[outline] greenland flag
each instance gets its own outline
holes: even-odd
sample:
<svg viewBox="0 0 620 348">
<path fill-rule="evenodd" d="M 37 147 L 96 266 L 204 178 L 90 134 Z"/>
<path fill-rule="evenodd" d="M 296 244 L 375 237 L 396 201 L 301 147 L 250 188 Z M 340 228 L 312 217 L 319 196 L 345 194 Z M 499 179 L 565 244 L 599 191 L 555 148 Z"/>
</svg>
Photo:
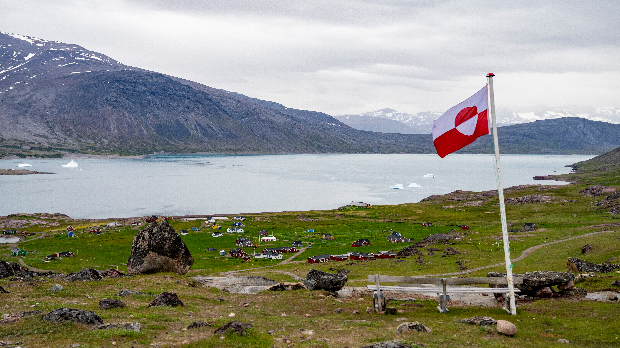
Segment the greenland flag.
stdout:
<svg viewBox="0 0 620 348">
<path fill-rule="evenodd" d="M 487 86 L 486 86 L 466 100 L 451 108 L 440 117 L 433 121 L 432 133 L 434 145 L 438 154 L 441 158 L 470 144 L 483 135 L 489 134 L 489 130 L 487 114 Z"/>
</svg>

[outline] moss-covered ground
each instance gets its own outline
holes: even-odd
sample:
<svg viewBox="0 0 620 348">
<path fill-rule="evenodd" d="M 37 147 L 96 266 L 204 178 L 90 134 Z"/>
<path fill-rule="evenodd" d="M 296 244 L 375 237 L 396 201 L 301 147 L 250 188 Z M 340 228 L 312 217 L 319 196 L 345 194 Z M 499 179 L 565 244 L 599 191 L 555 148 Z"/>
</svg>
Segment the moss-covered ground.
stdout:
<svg viewBox="0 0 620 348">
<path fill-rule="evenodd" d="M 279 281 L 295 281 L 291 274 L 303 277 L 312 268 L 329 272 L 339 269 L 350 270 L 348 286 L 364 287 L 370 274 L 403 275 L 436 275 L 483 276 L 490 271 L 505 272 L 497 195 L 468 192 L 455 192 L 413 204 L 319 211 L 247 214 L 243 234 L 225 233 L 233 220 L 219 221 L 224 237 L 212 238 L 213 226 L 201 220 L 171 219 L 170 223 L 176 231 L 189 230 L 182 238 L 196 261 L 187 275 L 167 273 L 72 283 L 42 277 L 32 281 L 0 279 L 0 285 L 11 293 L 0 295 L 0 310 L 3 315 L 37 310 L 47 313 L 61 306 L 95 311 L 106 323 L 139 321 L 142 328 L 140 333 L 123 330 L 95 330 L 79 324 L 44 322 L 40 315 L 0 324 L 0 341 L 27 347 L 68 347 L 77 343 L 82 347 L 173 347 L 357 347 L 384 340 L 401 340 L 413 346 L 438 347 L 563 347 L 562 338 L 579 347 L 620 347 L 620 324 L 618 303 L 565 299 L 519 302 L 516 316 L 511 316 L 500 308 L 449 305 L 450 313 L 438 314 L 436 301 L 420 297 L 415 301 L 392 302 L 400 310 L 396 315 L 366 314 L 366 308 L 373 306 L 370 293 L 356 293 L 352 298 L 337 299 L 322 291 L 299 290 L 248 295 L 234 294 L 202 286 L 189 278 L 193 276 L 218 276 L 234 270 L 243 275 L 258 275 Z M 618 166 L 589 162 L 578 165 L 581 170 L 567 176 L 574 184 L 559 186 L 529 186 L 510 188 L 505 191 L 509 229 L 511 257 L 514 261 L 513 272 L 566 271 L 567 257 L 576 257 L 595 263 L 620 263 L 620 215 L 610 213 L 610 208 L 595 204 L 610 194 L 594 197 L 579 192 L 594 184 L 620 189 Z M 29 253 L 19 258 L 26 264 L 37 269 L 66 273 L 88 268 L 103 270 L 113 268 L 125 273 L 134 234 L 145 225 L 105 227 L 100 235 L 88 232 L 93 228 L 106 226 L 109 221 L 74 220 L 56 216 L 17 216 L 3 217 L 0 222 L 23 220 L 20 231 L 35 232 L 18 244 Z M 412 243 L 389 243 L 386 238 L 393 230 L 416 241 L 435 233 L 459 233 L 462 237 L 449 245 L 439 244 L 421 249 L 423 256 L 359 262 L 353 261 L 307 264 L 307 257 L 322 254 L 341 254 L 350 251 L 398 251 Z M 261 229 L 278 238 L 276 242 L 260 243 L 257 252 L 266 247 L 289 246 L 294 240 L 312 246 L 291 260 L 243 260 L 219 255 L 219 251 L 233 249 L 238 235 L 258 241 L 258 233 Z M 120 298 L 116 294 L 123 288 L 154 294 L 167 291 L 176 293 L 186 307 L 146 307 L 153 297 L 146 295 L 134 295 L 122 298 L 128 307 L 108 310 L 98 309 L 101 298 Z M 456 323 L 460 319 L 476 315 L 508 320 L 517 325 L 518 333 L 512 337 L 500 335 L 495 329 Z M 576 285 L 589 291 L 619 290 L 610 283 L 620 278 L 618 272 L 598 275 Z M 251 323 L 254 327 L 247 336 L 213 335 L 215 329 L 233 319 Z M 432 329 L 432 333 L 395 333 L 400 321 L 419 321 Z M 73 251 L 76 257 L 48 261 L 44 256 L 63 251 Z M 0 260 L 16 262 L 18 257 L 9 256 L 12 246 L 0 246 Z M 360 238 L 370 239 L 371 245 L 353 249 L 350 243 Z M 194 321 L 210 322 L 211 326 L 190 330 L 184 329 Z M 528 232 L 518 231 L 526 223 L 535 223 L 539 228 Z M 525 197 L 540 197 L 516 205 L 510 200 Z M 67 237 L 66 228 L 70 224 L 76 229 L 76 237 Z M 457 255 L 444 255 L 446 247 L 456 248 Z M 591 243 L 593 250 L 582 255 L 581 247 Z M 63 286 L 63 291 L 51 292 L 50 288 L 57 283 Z M 333 234 L 334 240 L 322 240 L 322 234 Z M 433 227 L 423 227 L 422 222 L 432 222 Z M 462 230 L 457 225 L 469 225 L 469 230 Z M 254 248 L 244 248 L 249 255 Z"/>
</svg>

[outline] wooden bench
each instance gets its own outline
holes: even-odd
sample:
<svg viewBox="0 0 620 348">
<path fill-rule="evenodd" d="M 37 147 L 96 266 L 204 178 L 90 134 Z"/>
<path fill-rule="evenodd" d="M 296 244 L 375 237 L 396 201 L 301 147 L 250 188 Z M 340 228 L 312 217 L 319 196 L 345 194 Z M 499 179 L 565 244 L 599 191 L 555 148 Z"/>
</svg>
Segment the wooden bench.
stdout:
<svg viewBox="0 0 620 348">
<path fill-rule="evenodd" d="M 506 294 L 510 290 L 506 287 L 492 287 L 486 288 L 469 286 L 471 287 L 459 286 L 462 285 L 485 284 L 490 285 L 502 285 L 507 286 L 507 279 L 498 277 L 480 277 L 458 278 L 441 278 L 419 277 L 396 276 L 374 275 L 368 275 L 368 281 L 376 284 L 374 285 L 368 285 L 367 288 L 374 291 L 373 296 L 373 303 L 376 311 L 381 311 L 385 309 L 386 305 L 386 301 L 383 292 L 387 291 L 396 292 L 427 293 L 439 294 L 439 303 L 438 310 L 442 313 L 448 313 L 446 304 L 450 300 L 448 293 L 499 293 Z M 420 286 L 391 286 L 381 285 L 382 281 L 384 283 L 402 283 L 416 285 Z M 513 282 L 515 285 L 523 283 L 523 278 L 518 277 L 514 277 Z M 510 301 L 506 299 L 506 309 L 510 314 Z M 515 287 L 514 292 L 520 292 Z"/>
</svg>

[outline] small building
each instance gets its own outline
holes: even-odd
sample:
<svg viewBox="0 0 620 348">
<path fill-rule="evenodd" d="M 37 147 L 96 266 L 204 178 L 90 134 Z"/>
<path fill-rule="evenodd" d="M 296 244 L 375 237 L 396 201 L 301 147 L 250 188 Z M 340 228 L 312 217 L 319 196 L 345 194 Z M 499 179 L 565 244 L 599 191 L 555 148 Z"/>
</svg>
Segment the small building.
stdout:
<svg viewBox="0 0 620 348">
<path fill-rule="evenodd" d="M 224 235 L 220 232 L 217 231 L 212 233 L 212 237 L 221 237 Z"/>
<path fill-rule="evenodd" d="M 262 238 L 261 236 L 261 241 L 277 241 L 277 238 L 274 236 L 263 236 Z"/>
<path fill-rule="evenodd" d="M 432 223 L 430 222 L 425 222 L 421 225 L 424 227 L 432 227 Z"/>
<path fill-rule="evenodd" d="M 243 258 L 247 256 L 247 254 L 244 250 L 240 248 L 235 248 L 237 249 L 230 249 L 229 252 L 230 256 L 237 258 Z"/>
<path fill-rule="evenodd" d="M 469 230 L 469 226 L 467 225 L 458 225 L 458 227 L 459 227 L 463 230 Z"/>
<path fill-rule="evenodd" d="M 330 255 L 328 254 L 322 254 L 324 255 L 320 255 L 309 257 L 307 262 L 310 263 L 320 263 L 329 262 L 330 260 Z"/>
<path fill-rule="evenodd" d="M 370 245 L 370 241 L 367 239 L 359 239 L 352 243 L 352 247 L 357 247 L 366 246 Z"/>
<path fill-rule="evenodd" d="M 75 254 L 73 252 L 69 251 L 63 251 L 65 252 L 61 252 L 57 254 L 60 257 L 75 257 Z"/>
<path fill-rule="evenodd" d="M 242 237 L 238 237 L 236 241 L 237 248 L 238 247 L 256 247 L 256 244 L 251 240 L 247 238 Z"/>
<path fill-rule="evenodd" d="M 349 255 L 349 259 L 363 261 L 372 259 L 376 258 L 373 255 L 366 253 L 361 252 L 361 253 L 354 252 Z"/>
<path fill-rule="evenodd" d="M 303 245 L 304 244 L 300 241 L 293 241 L 292 244 L 293 247 L 302 247 Z"/>
<path fill-rule="evenodd" d="M 244 227 L 245 225 L 243 223 L 239 222 L 233 222 L 232 225 L 234 227 Z"/>
<path fill-rule="evenodd" d="M 395 231 L 386 237 L 387 241 L 394 243 L 408 242 L 410 240 L 406 238 L 405 238 L 398 232 Z"/>
<path fill-rule="evenodd" d="M 262 230 L 260 231 L 259 231 L 258 235 L 261 236 L 268 236 L 268 234 L 266 230 Z"/>
<path fill-rule="evenodd" d="M 11 256 L 25 256 L 27 255 L 27 251 L 19 248 L 13 248 L 15 249 L 11 249 Z"/>
<path fill-rule="evenodd" d="M 66 232 L 74 231 L 74 228 L 70 225 L 68 226 L 67 226 L 66 230 L 68 231 Z"/>
<path fill-rule="evenodd" d="M 67 235 L 69 237 L 76 237 L 76 235 L 74 231 L 69 231 Z"/>
<path fill-rule="evenodd" d="M 242 233 L 245 231 L 242 228 L 238 227 L 231 227 L 233 228 L 229 228 L 228 227 L 227 232 L 232 233 Z"/>
<path fill-rule="evenodd" d="M 221 250 L 220 252 L 219 250 L 219 255 L 221 256 L 225 256 L 226 255 L 226 251 L 225 250 Z"/>
<path fill-rule="evenodd" d="M 236 216 L 232 219 L 240 221 L 245 221 L 246 219 L 245 217 L 241 216 Z"/>
<path fill-rule="evenodd" d="M 314 233 L 315 232 L 314 229 L 307 229 L 306 232 L 309 233 Z"/>
<path fill-rule="evenodd" d="M 333 261 L 345 261 L 349 259 L 349 255 L 347 254 L 344 254 L 340 255 L 330 255 L 330 260 Z"/>
<path fill-rule="evenodd" d="M 531 231 L 533 231 L 537 229 L 537 225 L 534 223 L 525 223 L 524 226 L 523 230 L 526 232 Z"/>
<path fill-rule="evenodd" d="M 188 235 L 188 231 L 186 230 L 179 230 L 179 234 L 184 236 L 187 235 Z"/>
<path fill-rule="evenodd" d="M 374 258 L 377 259 L 395 258 L 397 254 L 392 252 L 386 251 L 380 251 L 376 253 L 373 253 Z"/>
<path fill-rule="evenodd" d="M 370 207 L 371 205 L 367 203 L 363 202 L 352 202 L 348 204 L 348 206 L 355 207 Z"/>
<path fill-rule="evenodd" d="M 327 240 L 333 240 L 336 238 L 331 234 L 323 234 L 322 239 Z"/>
</svg>

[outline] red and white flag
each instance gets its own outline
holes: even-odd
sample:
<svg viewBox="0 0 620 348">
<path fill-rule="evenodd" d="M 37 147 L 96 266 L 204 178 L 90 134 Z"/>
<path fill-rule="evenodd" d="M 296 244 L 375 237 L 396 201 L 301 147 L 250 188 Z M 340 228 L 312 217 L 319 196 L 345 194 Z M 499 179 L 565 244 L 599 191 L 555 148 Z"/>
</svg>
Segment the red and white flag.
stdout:
<svg viewBox="0 0 620 348">
<path fill-rule="evenodd" d="M 448 110 L 440 117 L 433 121 L 432 134 L 434 144 L 438 154 L 441 158 L 470 144 L 483 135 L 489 134 L 489 130 L 487 112 L 488 107 L 487 96 L 487 86 L 486 86 L 466 100 Z"/>
</svg>

